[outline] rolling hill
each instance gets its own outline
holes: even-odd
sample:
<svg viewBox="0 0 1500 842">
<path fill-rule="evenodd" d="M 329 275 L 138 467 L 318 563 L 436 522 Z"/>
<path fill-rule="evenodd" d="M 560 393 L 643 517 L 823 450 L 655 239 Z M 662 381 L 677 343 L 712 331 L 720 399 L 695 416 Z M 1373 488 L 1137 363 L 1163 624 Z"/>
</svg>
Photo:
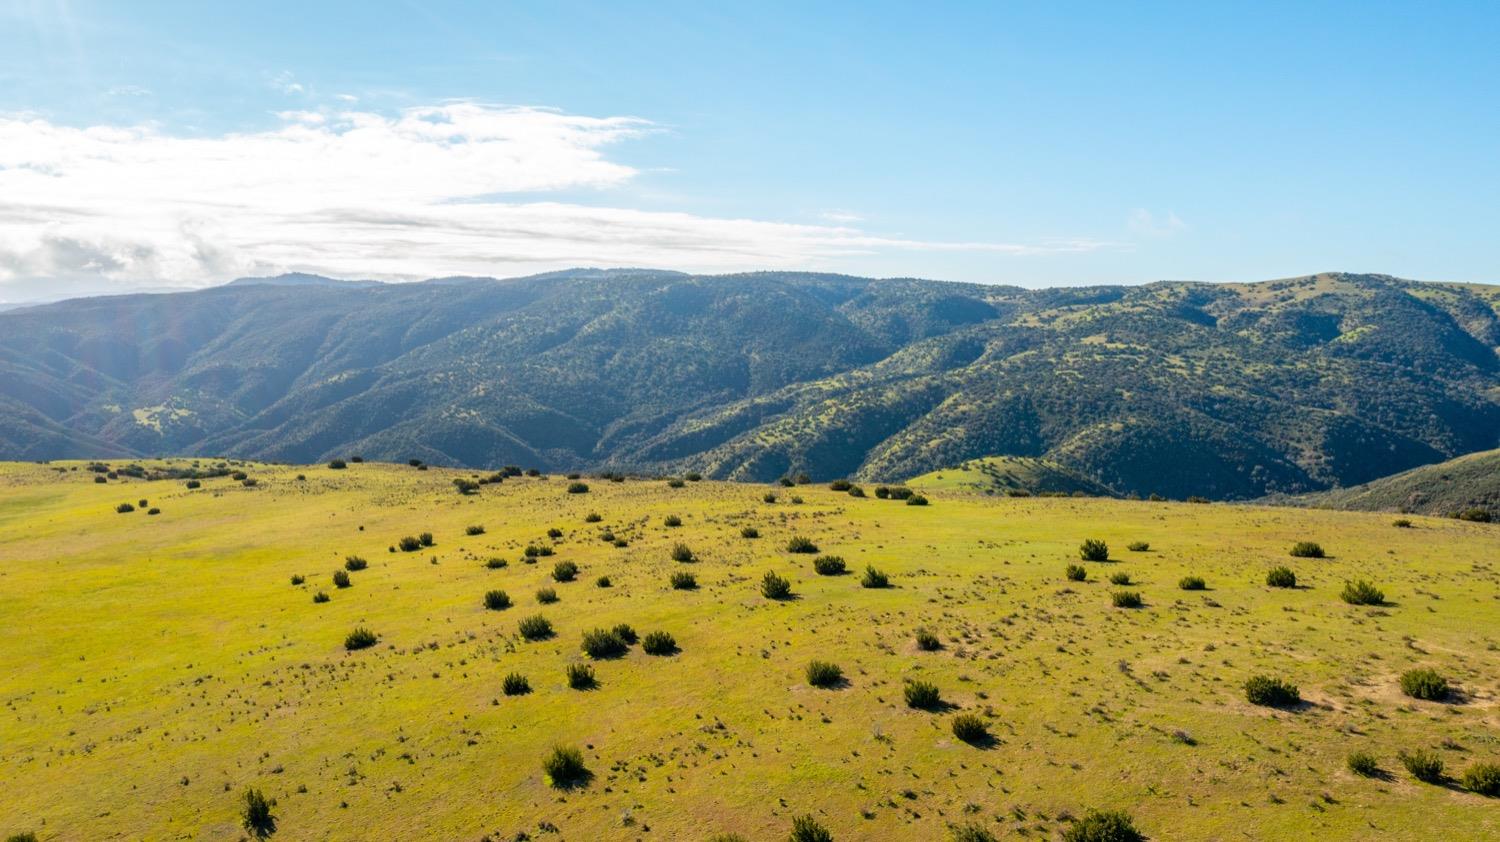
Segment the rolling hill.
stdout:
<svg viewBox="0 0 1500 842">
<path fill-rule="evenodd" d="M 781 272 L 704 277 L 649 270 L 578 270 L 510 280 L 452 278 L 409 284 L 342 283 L 302 276 L 181 293 L 84 299 L 0 313 L 0 456 L 14 459 L 201 454 L 311 463 L 340 454 L 465 466 L 531 465 L 550 470 L 698 471 L 715 478 L 765 481 L 788 473 L 894 481 L 985 457 L 1037 458 L 1121 494 L 1247 498 L 1347 486 L 1500 444 L 1500 287 L 1409 282 L 1384 276 L 1332 274 L 1252 284 L 1165 282 L 1143 286 L 1036 289 Z"/>
<path fill-rule="evenodd" d="M 1323 507 L 1350 510 L 1402 512 L 1444 516 L 1462 515 L 1487 517 L 1500 521 L 1500 449 L 1461 456 L 1438 464 L 1423 466 L 1357 486 L 1308 495 L 1296 502 Z"/>
</svg>

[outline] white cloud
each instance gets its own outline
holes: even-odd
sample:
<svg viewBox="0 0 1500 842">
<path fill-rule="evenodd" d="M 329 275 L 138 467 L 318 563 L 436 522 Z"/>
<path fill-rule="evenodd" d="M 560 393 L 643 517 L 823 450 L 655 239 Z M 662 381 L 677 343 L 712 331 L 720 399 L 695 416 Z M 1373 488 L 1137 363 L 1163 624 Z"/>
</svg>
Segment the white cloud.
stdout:
<svg viewBox="0 0 1500 842">
<path fill-rule="evenodd" d="M 535 194 L 559 191 L 606 191 L 631 183 L 638 171 L 604 156 L 605 147 L 655 130 L 647 121 L 626 117 L 595 118 L 533 108 L 495 107 L 462 102 L 385 114 L 350 110 L 286 111 L 275 130 L 210 137 L 178 137 L 151 126 L 73 128 L 32 116 L 0 117 L 0 282 L 110 280 L 129 285 L 200 285 L 246 274 L 295 270 L 400 280 L 450 274 L 513 274 L 580 265 L 636 265 L 704 271 L 816 266 L 840 258 L 898 250 L 1033 254 L 1097 249 L 1102 244 L 1074 240 L 1027 245 L 980 242 L 933 242 L 873 235 L 850 225 L 805 225 L 537 200 Z"/>
</svg>

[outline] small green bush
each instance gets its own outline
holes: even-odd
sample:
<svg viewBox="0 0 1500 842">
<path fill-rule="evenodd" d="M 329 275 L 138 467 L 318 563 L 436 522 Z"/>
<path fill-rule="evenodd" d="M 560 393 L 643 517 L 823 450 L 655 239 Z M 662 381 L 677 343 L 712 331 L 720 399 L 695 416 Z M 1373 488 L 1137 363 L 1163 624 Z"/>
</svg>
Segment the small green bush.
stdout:
<svg viewBox="0 0 1500 842">
<path fill-rule="evenodd" d="M 942 644 L 937 635 L 924 628 L 919 628 L 915 634 L 915 641 L 919 649 L 925 651 L 935 651 L 942 648 Z"/>
<path fill-rule="evenodd" d="M 1085 581 L 1087 575 L 1086 570 L 1082 565 L 1074 564 L 1069 564 L 1065 571 L 1065 576 L 1067 580 L 1080 582 Z"/>
<path fill-rule="evenodd" d="M 847 491 L 854 486 L 849 480 L 841 479 L 830 482 L 829 486 L 830 490 L 837 491 Z"/>
<path fill-rule="evenodd" d="M 1413 522 L 1407 518 L 1398 518 L 1393 521 L 1392 525 L 1397 528 L 1402 528 L 1406 529 L 1413 528 Z"/>
<path fill-rule="evenodd" d="M 570 663 L 566 669 L 567 684 L 571 689 L 582 690 L 592 689 L 597 686 L 598 682 L 592 667 L 586 663 Z"/>
<path fill-rule="evenodd" d="M 351 579 L 347 572 L 343 570 L 336 570 L 332 576 L 332 582 L 338 588 L 348 588 L 352 584 Z"/>
<path fill-rule="evenodd" d="M 1286 680 L 1264 675 L 1256 675 L 1246 681 L 1244 688 L 1247 700 L 1252 704 L 1270 707 L 1290 707 L 1300 702 L 1300 694 L 1297 687 Z"/>
<path fill-rule="evenodd" d="M 555 564 L 552 573 L 552 578 L 556 581 L 561 583 L 570 582 L 575 580 L 578 572 L 578 567 L 573 561 L 560 561 Z"/>
<path fill-rule="evenodd" d="M 1268 571 L 1266 578 L 1266 584 L 1271 587 L 1280 588 L 1292 588 L 1296 586 L 1297 579 L 1294 573 L 1288 568 L 1284 566 L 1279 566 Z"/>
<path fill-rule="evenodd" d="M 1104 541 L 1090 538 L 1083 541 L 1079 548 L 1079 553 L 1082 560 L 1087 561 L 1100 562 L 1107 561 L 1109 557 L 1109 550 L 1107 545 Z"/>
<path fill-rule="evenodd" d="M 1346 764 L 1350 771 L 1363 777 L 1376 777 L 1380 772 L 1377 760 L 1372 754 L 1364 751 L 1354 751 L 1347 757 Z"/>
<path fill-rule="evenodd" d="M 674 638 L 671 634 L 663 631 L 653 631 L 646 634 L 641 641 L 642 651 L 649 655 L 658 656 L 667 656 L 677 652 L 678 648 Z"/>
<path fill-rule="evenodd" d="M 845 560 L 841 557 L 830 555 L 823 555 L 814 559 L 813 565 L 815 570 L 818 574 L 827 576 L 840 575 L 846 572 Z"/>
<path fill-rule="evenodd" d="M 508 562 L 504 559 L 499 557 L 491 557 L 485 561 L 485 567 L 488 569 L 502 569 L 508 566 Z"/>
<path fill-rule="evenodd" d="M 587 523 L 597 523 L 602 521 L 602 516 L 596 512 L 591 512 L 585 516 L 584 521 Z"/>
<path fill-rule="evenodd" d="M 1114 607 L 1132 609 L 1143 607 L 1143 600 L 1140 592 L 1130 591 L 1115 591 L 1111 593 L 1111 601 Z"/>
<path fill-rule="evenodd" d="M 564 533 L 560 528 L 552 527 L 547 530 L 547 536 L 551 539 L 556 540 L 562 538 Z"/>
<path fill-rule="evenodd" d="M 460 477 L 452 479 L 452 483 L 457 491 L 462 495 L 471 495 L 477 493 L 481 487 L 481 483 L 472 479 Z"/>
<path fill-rule="evenodd" d="M 1178 585 L 1180 589 L 1191 591 L 1200 591 L 1206 589 L 1206 581 L 1202 576 L 1190 575 L 1180 579 Z"/>
<path fill-rule="evenodd" d="M 808 538 L 801 536 L 794 536 L 789 541 L 787 547 L 787 552 L 792 553 L 814 554 L 818 552 L 818 546 Z"/>
<path fill-rule="evenodd" d="M 185 485 L 187 489 L 192 490 L 196 489 L 201 488 L 201 481 L 194 479 L 192 480 L 188 480 Z"/>
<path fill-rule="evenodd" d="M 474 524 L 466 527 L 465 532 L 467 536 L 476 536 L 485 534 L 486 530 L 484 525 Z"/>
<path fill-rule="evenodd" d="M 867 566 L 861 578 L 861 585 L 863 588 L 878 589 L 889 587 L 889 577 L 883 572 L 878 570 L 872 566 Z"/>
<path fill-rule="evenodd" d="M 629 624 L 621 623 L 613 627 L 612 632 L 621 640 L 630 645 L 636 644 L 638 636 L 634 629 Z"/>
<path fill-rule="evenodd" d="M 1492 521 L 1492 515 L 1488 510 L 1481 508 L 1470 508 L 1459 512 L 1458 519 L 1471 522 L 1488 523 Z"/>
<path fill-rule="evenodd" d="M 1309 541 L 1299 541 L 1293 545 L 1289 552 L 1292 557 L 1305 558 L 1325 558 L 1325 551 L 1318 543 Z"/>
<path fill-rule="evenodd" d="M 341 459 L 333 459 L 328 464 L 329 469 L 340 470 L 345 469 L 347 466 L 345 461 Z"/>
<path fill-rule="evenodd" d="M 513 604 L 506 591 L 497 589 L 486 592 L 483 599 L 484 608 L 491 610 L 502 610 L 508 608 Z"/>
<path fill-rule="evenodd" d="M 1410 753 L 1403 751 L 1398 753 L 1399 759 L 1410 774 L 1417 780 L 1428 783 L 1440 783 L 1444 776 L 1444 764 L 1442 759 L 1433 752 L 1423 749 L 1419 749 Z"/>
<path fill-rule="evenodd" d="M 534 641 L 546 639 L 553 635 L 553 628 L 550 622 L 544 617 L 539 614 L 522 619 L 518 625 L 519 634 L 528 641 Z"/>
<path fill-rule="evenodd" d="M 808 684 L 815 687 L 826 688 L 838 686 L 843 680 L 843 672 L 839 666 L 830 662 L 814 660 L 807 664 L 805 671 Z"/>
<path fill-rule="evenodd" d="M 1464 772 L 1461 778 L 1461 782 L 1465 789 L 1480 795 L 1491 797 L 1500 797 L 1500 764 L 1481 762 L 1469 766 Z"/>
<path fill-rule="evenodd" d="M 331 599 L 327 593 L 323 591 L 317 591 L 313 597 L 313 603 L 328 603 Z"/>
<path fill-rule="evenodd" d="M 614 631 L 601 628 L 596 628 L 585 633 L 582 640 L 581 650 L 590 657 L 596 659 L 603 659 L 616 658 L 624 655 L 628 651 L 628 646 Z"/>
<path fill-rule="evenodd" d="M 357 555 L 346 556 L 344 564 L 345 569 L 351 572 L 365 570 L 368 566 L 368 561 Z"/>
<path fill-rule="evenodd" d="M 411 536 L 405 536 L 398 540 L 398 548 L 404 552 L 413 552 L 418 550 L 422 547 L 422 543 L 417 537 Z"/>
<path fill-rule="evenodd" d="M 1120 572 L 1115 572 L 1108 577 L 1109 583 L 1119 586 L 1127 586 L 1131 584 L 1131 580 L 1128 573 Z"/>
<path fill-rule="evenodd" d="M 756 539 L 760 537 L 760 534 L 757 528 L 752 526 L 747 526 L 741 528 L 740 533 L 741 537 L 747 539 Z"/>
<path fill-rule="evenodd" d="M 940 691 L 937 686 L 927 681 L 914 679 L 907 679 L 904 685 L 904 699 L 909 708 L 930 710 L 938 707 L 941 703 Z"/>
<path fill-rule="evenodd" d="M 276 820 L 272 813 L 272 804 L 259 789 L 247 788 L 242 795 L 242 806 L 241 817 L 243 829 L 257 838 L 266 838 L 276 832 Z"/>
<path fill-rule="evenodd" d="M 597 587 L 604 588 L 608 588 L 612 587 L 612 580 L 608 575 L 598 576 L 595 583 Z"/>
<path fill-rule="evenodd" d="M 305 576 L 298 574 L 291 575 L 291 584 L 294 586 L 302 585 L 305 581 Z"/>
<path fill-rule="evenodd" d="M 1434 670 L 1429 668 L 1419 668 L 1403 672 L 1399 678 L 1399 685 L 1405 695 L 1426 701 L 1440 701 L 1448 696 L 1450 688 L 1446 680 Z"/>
<path fill-rule="evenodd" d="M 116 509 L 117 513 L 130 513 L 135 511 L 135 506 L 128 502 L 124 502 L 117 505 Z"/>
<path fill-rule="evenodd" d="M 810 814 L 794 817 L 791 833 L 789 837 L 789 842 L 833 842 L 833 835 L 819 823 Z"/>
<path fill-rule="evenodd" d="M 679 590 L 692 590 L 697 588 L 697 584 L 695 575 L 686 571 L 677 571 L 672 574 L 670 578 L 671 588 Z"/>
<path fill-rule="evenodd" d="M 1127 549 L 1133 552 L 1146 552 L 1150 550 L 1150 543 L 1143 541 L 1134 541 L 1127 544 Z"/>
<path fill-rule="evenodd" d="M 761 592 L 767 598 L 775 600 L 784 600 L 790 598 L 792 591 L 791 583 L 785 578 L 780 576 L 774 572 L 768 570 L 763 577 L 761 585 Z"/>
<path fill-rule="evenodd" d="M 431 532 L 422 532 L 417 536 L 419 542 L 422 547 L 430 547 L 434 546 L 435 540 Z"/>
<path fill-rule="evenodd" d="M 682 527 L 682 521 L 680 517 L 676 515 L 670 515 L 664 518 L 664 526 L 671 528 Z"/>
<path fill-rule="evenodd" d="M 777 495 L 773 492 L 768 492 L 763 493 L 762 499 L 764 503 L 773 504 L 777 501 Z"/>
<path fill-rule="evenodd" d="M 906 505 L 911 506 L 925 506 L 929 505 L 929 500 L 925 496 L 918 494 L 913 494 L 906 498 Z"/>
<path fill-rule="evenodd" d="M 502 685 L 502 692 L 507 696 L 525 695 L 531 691 L 531 687 L 527 678 L 518 673 L 512 672 L 507 675 L 503 680 Z"/>
<path fill-rule="evenodd" d="M 950 842 L 998 842 L 997 838 L 988 830 L 979 824 L 969 823 L 950 827 Z"/>
<path fill-rule="evenodd" d="M 690 563 L 694 561 L 695 557 L 691 548 L 687 545 L 683 543 L 675 543 L 671 552 L 671 557 L 673 561 L 684 563 Z"/>
<path fill-rule="evenodd" d="M 367 648 L 375 645 L 378 641 L 377 636 L 365 627 L 358 627 L 346 636 L 345 645 L 346 650 L 351 651 Z"/>
<path fill-rule="evenodd" d="M 574 482 L 570 482 L 566 489 L 567 493 L 572 494 L 581 494 L 589 492 L 589 486 L 585 483 L 576 481 Z"/>
<path fill-rule="evenodd" d="M 1340 594 L 1341 599 L 1347 603 L 1354 605 L 1378 605 L 1383 604 L 1385 600 L 1383 592 L 1365 580 L 1358 580 L 1353 582 L 1346 582 Z"/>
<path fill-rule="evenodd" d="M 990 738 L 987 723 L 979 715 L 971 713 L 960 713 L 951 720 L 951 729 L 954 736 L 965 743 L 974 744 L 982 744 Z"/>
<path fill-rule="evenodd" d="M 1129 814 L 1123 811 L 1100 811 L 1090 810 L 1080 819 L 1076 821 L 1065 830 L 1062 837 L 1063 842 L 1144 842 L 1145 836 L 1136 829 Z"/>
<path fill-rule="evenodd" d="M 677 478 L 668 479 L 667 485 L 671 488 L 681 488 L 685 486 L 684 480 Z"/>
<path fill-rule="evenodd" d="M 555 589 L 549 587 L 539 589 L 536 593 L 536 601 L 540 604 L 552 604 L 558 602 L 559 598 Z"/>
<path fill-rule="evenodd" d="M 587 781 L 590 776 L 581 753 L 577 748 L 557 746 L 553 748 L 552 752 L 543 762 L 543 771 L 553 788 L 568 788 L 579 785 Z"/>
<path fill-rule="evenodd" d="M 6 838 L 6 842 L 38 842 L 38 836 L 33 832 L 28 831 L 9 835 Z M 96 476 L 95 481 L 103 481 L 103 476 Z"/>
</svg>

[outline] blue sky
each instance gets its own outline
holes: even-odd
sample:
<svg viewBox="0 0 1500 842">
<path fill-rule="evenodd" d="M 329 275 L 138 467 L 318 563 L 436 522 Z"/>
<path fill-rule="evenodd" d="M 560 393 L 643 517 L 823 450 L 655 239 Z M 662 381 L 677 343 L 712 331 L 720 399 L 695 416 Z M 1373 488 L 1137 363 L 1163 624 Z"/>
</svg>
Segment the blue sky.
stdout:
<svg viewBox="0 0 1500 842">
<path fill-rule="evenodd" d="M 1168 278 L 1256 280 L 1339 268 L 1437 280 L 1500 281 L 1500 154 L 1500 5 L 1473 4 L 529 3 L 442 4 L 0 2 L 0 301 L 48 289 L 144 288 L 206 284 L 244 273 L 296 269 L 388 278 L 452 274 L 509 275 L 569 265 L 648 265 L 697 271 L 796 268 L 1030 285 L 1136 282 Z"/>
</svg>

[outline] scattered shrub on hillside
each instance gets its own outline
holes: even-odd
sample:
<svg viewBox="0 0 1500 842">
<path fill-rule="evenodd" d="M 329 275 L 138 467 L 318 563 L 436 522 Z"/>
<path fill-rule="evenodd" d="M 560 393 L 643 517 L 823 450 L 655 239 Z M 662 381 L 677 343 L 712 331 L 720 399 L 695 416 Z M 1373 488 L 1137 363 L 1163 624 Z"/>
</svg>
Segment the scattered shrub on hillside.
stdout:
<svg viewBox="0 0 1500 842">
<path fill-rule="evenodd" d="M 452 480 L 452 483 L 457 491 L 462 495 L 468 496 L 477 493 L 480 489 L 480 483 L 472 479 L 459 477 Z"/>
<path fill-rule="evenodd" d="M 562 538 L 564 533 L 560 528 L 553 527 L 548 529 L 546 533 L 549 539 L 556 540 Z"/>
<path fill-rule="evenodd" d="M 632 645 L 637 642 L 638 636 L 634 629 L 629 624 L 621 623 L 613 627 L 612 631 L 617 637 L 628 645 Z"/>
<path fill-rule="evenodd" d="M 1417 780 L 1428 783 L 1440 783 L 1444 776 L 1444 764 L 1442 759 L 1433 752 L 1423 749 L 1419 749 L 1410 753 L 1404 751 L 1398 752 L 1398 757 L 1409 773 Z"/>
<path fill-rule="evenodd" d="M 925 496 L 918 494 L 913 494 L 906 498 L 906 505 L 911 506 L 925 506 L 929 505 L 929 500 Z"/>
<path fill-rule="evenodd" d="M 756 539 L 760 537 L 760 534 L 757 528 L 752 526 L 747 526 L 741 528 L 740 533 L 741 537 L 747 539 Z"/>
<path fill-rule="evenodd" d="M 344 460 L 340 459 L 333 459 L 328 464 L 329 469 L 340 470 L 345 469 L 347 466 Z"/>
<path fill-rule="evenodd" d="M 890 489 L 890 495 L 891 499 L 900 500 L 908 500 L 917 495 L 912 489 L 904 487 L 894 487 Z"/>
<path fill-rule="evenodd" d="M 1354 751 L 1347 757 L 1346 764 L 1350 771 L 1363 777 L 1377 777 L 1380 773 L 1377 759 L 1371 754 L 1364 751 Z"/>
<path fill-rule="evenodd" d="M 1132 609 L 1143 607 L 1143 600 L 1140 592 L 1130 591 L 1115 591 L 1111 593 L 1111 601 L 1114 607 Z"/>
<path fill-rule="evenodd" d="M 818 546 L 808 538 L 801 536 L 794 536 L 788 541 L 787 550 L 790 553 L 796 553 L 813 554 L 818 552 Z"/>
<path fill-rule="evenodd" d="M 889 587 L 889 579 L 888 575 L 868 564 L 861 578 L 861 585 L 863 588 L 878 589 Z"/>
<path fill-rule="evenodd" d="M 95 475 L 93 481 L 97 484 L 106 484 L 108 481 L 106 477 L 102 475 Z"/>
<path fill-rule="evenodd" d="M 1127 586 L 1131 584 L 1131 580 L 1129 574 L 1124 572 L 1115 572 L 1108 577 L 1109 583 L 1120 586 Z"/>
<path fill-rule="evenodd" d="M 258 485 L 258 480 L 254 478 L 247 478 L 241 481 L 241 483 L 244 487 L 254 487 Z"/>
<path fill-rule="evenodd" d="M 803 498 L 797 495 L 793 495 L 789 498 L 789 502 L 793 505 L 800 505 L 804 503 Z"/>
<path fill-rule="evenodd" d="M 1143 541 L 1134 541 L 1127 544 L 1127 549 L 1133 552 L 1145 552 L 1150 550 L 1150 543 Z"/>
<path fill-rule="evenodd" d="M 1385 600 L 1383 592 L 1365 580 L 1357 580 L 1353 582 L 1346 582 L 1340 594 L 1341 599 L 1347 603 L 1354 605 L 1378 605 L 1383 604 Z"/>
<path fill-rule="evenodd" d="M 612 580 L 608 575 L 598 576 L 595 583 L 597 587 L 604 588 L 608 588 L 612 587 Z"/>
<path fill-rule="evenodd" d="M 475 524 L 466 527 L 465 534 L 469 536 L 477 536 L 485 534 L 486 530 L 483 525 Z"/>
<path fill-rule="evenodd" d="M 9 835 L 6 838 L 6 842 L 38 842 L 38 836 L 33 832 L 28 831 Z M 103 477 L 96 477 L 96 481 L 103 480 Z"/>
<path fill-rule="evenodd" d="M 997 838 L 988 830 L 979 824 L 969 823 L 950 827 L 950 842 L 998 842 Z"/>
<path fill-rule="evenodd" d="M 426 547 L 432 547 L 435 543 L 434 536 L 429 532 L 422 532 L 417 537 L 421 546 Z"/>
<path fill-rule="evenodd" d="M 1300 702 L 1300 694 L 1297 687 L 1284 679 L 1263 675 L 1256 675 L 1247 680 L 1244 687 L 1247 700 L 1252 704 L 1270 707 L 1290 707 Z"/>
<path fill-rule="evenodd" d="M 929 710 L 936 708 L 942 703 L 939 689 L 936 685 L 926 681 L 914 679 L 907 679 L 904 685 L 904 696 L 907 706 L 911 708 Z"/>
<path fill-rule="evenodd" d="M 1464 772 L 1461 778 L 1461 782 L 1465 789 L 1480 795 L 1491 797 L 1500 797 L 1500 764 L 1481 762 L 1469 766 Z"/>
<path fill-rule="evenodd" d="M 552 752 L 543 762 L 543 770 L 553 788 L 570 788 L 586 782 L 590 776 L 581 753 L 577 748 L 557 746 L 553 748 Z"/>
<path fill-rule="evenodd" d="M 345 569 L 351 572 L 365 570 L 368 566 L 368 562 L 362 557 L 355 555 L 351 555 L 346 557 L 344 564 Z"/>
<path fill-rule="evenodd" d="M 796 484 L 792 478 L 783 476 L 776 481 L 783 487 L 792 487 Z"/>
<path fill-rule="evenodd" d="M 937 635 L 924 628 L 919 628 L 915 633 L 915 641 L 919 649 L 926 651 L 935 651 L 942 648 L 942 644 Z"/>
<path fill-rule="evenodd" d="M 615 658 L 624 655 L 628 649 L 628 644 L 617 635 L 614 631 L 601 628 L 597 628 L 584 633 L 581 646 L 583 652 L 593 659 Z"/>
<path fill-rule="evenodd" d="M 546 587 L 537 590 L 535 597 L 538 604 L 550 604 L 558 602 L 559 598 L 554 588 Z"/>
<path fill-rule="evenodd" d="M 622 538 L 616 538 L 611 544 L 616 548 L 624 548 L 628 546 L 628 541 Z"/>
<path fill-rule="evenodd" d="M 1074 564 L 1069 564 L 1065 571 L 1066 578 L 1070 581 L 1076 581 L 1080 582 L 1085 581 L 1087 575 L 1086 570 L 1082 565 Z"/>
<path fill-rule="evenodd" d="M 775 600 L 784 600 L 790 598 L 792 591 L 791 583 L 785 578 L 769 570 L 764 576 L 761 585 L 761 592 L 767 598 Z"/>
<path fill-rule="evenodd" d="M 951 729 L 954 736 L 965 743 L 974 744 L 981 744 L 987 741 L 990 737 L 987 724 L 979 715 L 971 713 L 960 713 L 954 717 L 951 723 Z"/>
<path fill-rule="evenodd" d="M 854 486 L 849 480 L 843 479 L 830 482 L 829 489 L 835 491 L 847 491 Z"/>
<path fill-rule="evenodd" d="M 889 499 L 890 495 L 890 489 L 886 486 L 882 485 L 876 487 L 874 491 L 876 498 L 882 500 Z"/>
<path fill-rule="evenodd" d="M 185 485 L 187 489 L 192 490 L 201 488 L 201 481 L 194 479 L 192 480 L 188 480 Z"/>
<path fill-rule="evenodd" d="M 653 631 L 646 634 L 641 641 L 642 651 L 649 655 L 658 656 L 667 656 L 677 652 L 678 648 L 674 638 L 671 634 L 663 631 Z"/>
<path fill-rule="evenodd" d="M 808 684 L 815 687 L 826 688 L 837 686 L 843 681 L 843 672 L 839 666 L 830 662 L 814 660 L 807 664 L 805 671 Z"/>
<path fill-rule="evenodd" d="M 497 589 L 486 592 L 483 599 L 485 608 L 491 610 L 502 610 L 508 608 L 513 604 L 506 591 Z"/>
<path fill-rule="evenodd" d="M 1178 587 L 1183 590 L 1194 591 L 1206 590 L 1206 582 L 1203 577 L 1194 575 L 1188 575 L 1179 580 Z"/>
<path fill-rule="evenodd" d="M 682 488 L 685 484 L 684 480 L 677 478 L 670 478 L 667 483 L 668 487 L 673 488 Z"/>
<path fill-rule="evenodd" d="M 1083 817 L 1072 824 L 1063 833 L 1063 842 L 1144 842 L 1146 837 L 1136 829 L 1129 814 L 1123 811 L 1101 811 L 1089 810 Z"/>
<path fill-rule="evenodd" d="M 684 563 L 689 563 L 694 561 L 695 557 L 693 552 L 689 546 L 683 543 L 675 543 L 670 554 L 673 561 Z"/>
<path fill-rule="evenodd" d="M 153 516 L 161 514 L 161 509 L 157 507 L 151 507 L 146 512 L 148 516 Z"/>
<path fill-rule="evenodd" d="M 501 569 L 508 566 L 508 561 L 499 557 L 491 557 L 486 560 L 485 565 L 486 569 Z"/>
<path fill-rule="evenodd" d="M 529 468 L 525 471 L 526 476 L 535 478 L 542 476 L 540 470 L 535 468 Z"/>
<path fill-rule="evenodd" d="M 823 555 L 814 559 L 813 565 L 816 572 L 821 575 L 840 575 L 846 572 L 845 560 L 841 557 L 830 555 Z"/>
<path fill-rule="evenodd" d="M 1079 547 L 1080 556 L 1083 560 L 1099 562 L 1107 561 L 1109 557 L 1109 550 L 1107 545 L 1104 541 L 1097 539 L 1085 539 Z"/>
<path fill-rule="evenodd" d="M 592 666 L 586 663 L 570 663 L 566 668 L 567 683 L 570 688 L 577 690 L 587 690 L 598 686 L 598 682 Z"/>
<path fill-rule="evenodd" d="M 587 523 L 597 523 L 602 521 L 602 516 L 596 512 L 590 512 L 585 516 L 584 521 Z"/>
<path fill-rule="evenodd" d="M 1491 522 L 1492 516 L 1488 510 L 1481 508 L 1471 508 L 1462 511 L 1458 514 L 1458 518 L 1465 521 L 1485 523 Z"/>
<path fill-rule="evenodd" d="M 345 645 L 346 650 L 351 651 L 370 647 L 375 645 L 378 640 L 377 636 L 365 627 L 357 627 L 346 636 Z"/>
<path fill-rule="evenodd" d="M 1399 685 L 1405 695 L 1415 698 L 1430 701 L 1440 701 L 1448 696 L 1450 688 L 1443 676 L 1429 668 L 1419 668 L 1406 671 L 1399 678 Z"/>
<path fill-rule="evenodd" d="M 520 621 L 518 625 L 518 631 L 523 638 L 529 641 L 545 640 L 553 635 L 553 628 L 549 620 L 540 615 L 533 615 Z"/>
<path fill-rule="evenodd" d="M 347 572 L 343 570 L 337 570 L 333 573 L 332 580 L 335 586 L 340 589 L 350 587 L 352 583 L 350 578 Z"/>
<path fill-rule="evenodd" d="M 320 590 L 315 593 L 313 597 L 313 603 L 324 603 L 329 602 L 331 598 L 329 596 L 326 592 Z"/>
<path fill-rule="evenodd" d="M 580 494 L 589 492 L 589 487 L 586 483 L 575 481 L 574 482 L 570 482 L 566 489 L 567 493 L 572 494 Z"/>
<path fill-rule="evenodd" d="M 676 515 L 669 515 L 665 517 L 663 522 L 665 527 L 672 528 L 680 527 L 682 525 L 682 521 L 680 517 Z"/>
<path fill-rule="evenodd" d="M 833 835 L 827 830 L 810 815 L 802 815 L 794 818 L 791 833 L 789 837 L 789 842 L 833 842 Z"/>
<path fill-rule="evenodd" d="M 574 581 L 578 572 L 578 567 L 573 561 L 560 561 L 555 564 L 551 575 L 554 580 L 561 583 Z"/>
<path fill-rule="evenodd" d="M 1393 521 L 1392 525 L 1397 528 L 1413 528 L 1413 522 L 1407 518 L 1398 518 Z"/>
<path fill-rule="evenodd" d="M 125 502 L 117 505 L 116 509 L 117 513 L 129 513 L 135 511 L 135 505 Z"/>
<path fill-rule="evenodd" d="M 503 680 L 502 685 L 502 691 L 505 695 L 510 696 L 523 695 L 531 692 L 531 687 L 527 678 L 518 673 L 512 672 L 507 675 Z"/>
<path fill-rule="evenodd" d="M 236 471 L 230 474 L 230 478 L 235 481 L 242 482 L 248 478 L 248 474 L 242 471 Z"/>
<path fill-rule="evenodd" d="M 1288 553 L 1293 557 L 1306 558 L 1325 558 L 1325 553 L 1322 547 L 1316 542 L 1304 541 L 1296 542 Z"/>
<path fill-rule="evenodd" d="M 528 544 L 523 551 L 523 555 L 528 558 L 536 558 L 542 554 L 541 548 L 533 544 Z"/>
<path fill-rule="evenodd" d="M 1282 588 L 1291 588 L 1295 587 L 1297 582 L 1295 574 L 1288 568 L 1284 566 L 1278 566 L 1267 572 L 1266 583 L 1269 587 Z"/>
<path fill-rule="evenodd" d="M 305 581 L 305 577 L 300 574 L 293 574 L 291 577 L 291 584 L 294 586 L 302 585 Z"/>
<path fill-rule="evenodd" d="M 275 833 L 277 822 L 272 813 L 272 803 L 257 788 L 247 788 L 242 795 L 241 819 L 243 828 L 249 833 L 257 838 L 265 838 Z"/>
<path fill-rule="evenodd" d="M 398 546 L 402 552 L 413 552 L 419 550 L 422 546 L 420 540 L 413 536 L 405 536 L 398 540 Z"/>
<path fill-rule="evenodd" d="M 693 590 L 698 586 L 694 574 L 686 571 L 677 571 L 672 574 L 670 578 L 670 584 L 673 589 L 684 590 Z"/>
<path fill-rule="evenodd" d="M 768 492 L 763 493 L 762 500 L 768 504 L 774 504 L 777 500 L 777 495 L 773 492 Z"/>
</svg>

